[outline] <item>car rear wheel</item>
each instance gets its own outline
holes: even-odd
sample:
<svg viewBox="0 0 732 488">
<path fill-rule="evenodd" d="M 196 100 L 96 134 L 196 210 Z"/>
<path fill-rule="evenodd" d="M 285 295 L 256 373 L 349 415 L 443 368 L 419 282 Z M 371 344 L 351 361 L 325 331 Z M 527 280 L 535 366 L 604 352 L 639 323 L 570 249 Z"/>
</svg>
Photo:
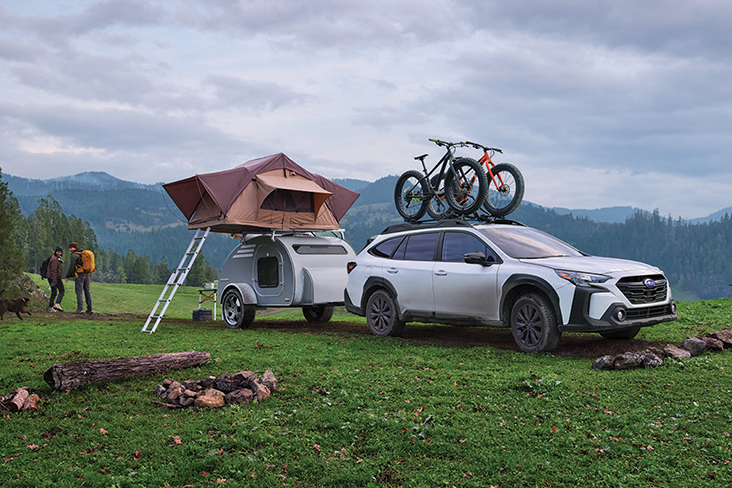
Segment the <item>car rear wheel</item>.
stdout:
<svg viewBox="0 0 732 488">
<path fill-rule="evenodd" d="M 550 352 L 556 348 L 561 337 L 561 333 L 558 329 L 557 322 L 553 308 L 547 299 L 541 295 L 532 293 L 520 297 L 513 306 L 510 319 L 513 336 L 522 351 L 530 353 L 541 352 Z"/>
<path fill-rule="evenodd" d="M 316 305 L 314 306 L 303 306 L 302 308 L 303 314 L 308 322 L 323 323 L 328 322 L 332 318 L 334 311 L 334 306 L 330 305 Z"/>
<path fill-rule="evenodd" d="M 378 336 L 401 336 L 404 329 L 405 323 L 399 319 L 397 306 L 395 301 L 389 293 L 383 290 L 377 290 L 369 297 L 366 308 L 367 323 L 372 333 Z"/>
<path fill-rule="evenodd" d="M 628 340 L 633 339 L 639 332 L 641 327 L 632 327 L 632 328 L 616 331 L 601 332 L 600 334 L 604 339 L 613 340 Z"/>
<path fill-rule="evenodd" d="M 256 310 L 254 305 L 250 305 L 244 304 L 241 294 L 236 288 L 231 288 L 225 292 L 222 301 L 222 316 L 227 327 L 232 329 L 239 328 L 246 328 L 250 327 L 254 320 Z"/>
</svg>

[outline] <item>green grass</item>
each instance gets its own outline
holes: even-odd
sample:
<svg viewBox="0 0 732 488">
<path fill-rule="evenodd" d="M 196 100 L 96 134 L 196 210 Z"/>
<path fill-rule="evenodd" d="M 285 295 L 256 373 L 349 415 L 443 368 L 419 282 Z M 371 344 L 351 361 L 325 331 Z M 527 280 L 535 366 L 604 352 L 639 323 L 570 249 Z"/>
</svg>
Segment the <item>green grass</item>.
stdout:
<svg viewBox="0 0 732 488">
<path fill-rule="evenodd" d="M 729 485 L 732 441 L 732 354 L 728 351 L 685 360 L 673 360 L 654 370 L 592 371 L 592 360 L 525 354 L 482 347 L 455 348 L 366 335 L 238 330 L 180 321 L 165 322 L 154 335 L 140 333 L 141 323 L 121 320 L 62 320 L 33 316 L 21 321 L 6 316 L 0 327 L 5 346 L 0 354 L 0 395 L 20 386 L 42 388 L 42 413 L 3 414 L 0 423 L 0 486 L 117 486 L 121 487 L 204 486 L 476 486 L 523 487 L 530 486 L 685 487 Z M 167 377 L 184 380 L 249 369 L 261 374 L 268 367 L 274 371 L 282 387 L 265 402 L 210 410 L 170 410 L 152 403 L 155 385 Z M 80 359 L 97 359 L 188 350 L 209 351 L 212 360 L 200 367 L 94 385 L 64 393 L 50 392 L 41 375 L 54 363 Z M 679 303 L 680 322 L 643 330 L 643 339 L 676 342 L 690 335 L 731 326 L 732 299 Z M 96 310 L 114 314 L 148 309 L 160 293 L 159 287 L 92 284 Z M 189 290 L 195 304 L 181 305 L 178 316 L 187 318 L 197 305 L 197 292 Z"/>
</svg>

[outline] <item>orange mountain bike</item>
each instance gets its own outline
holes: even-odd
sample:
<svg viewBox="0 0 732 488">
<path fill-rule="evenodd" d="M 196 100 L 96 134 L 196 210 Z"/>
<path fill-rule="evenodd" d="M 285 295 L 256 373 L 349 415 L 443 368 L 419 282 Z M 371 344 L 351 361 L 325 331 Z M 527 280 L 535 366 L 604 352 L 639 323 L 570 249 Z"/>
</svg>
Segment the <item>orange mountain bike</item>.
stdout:
<svg viewBox="0 0 732 488">
<path fill-rule="evenodd" d="M 488 192 L 483 207 L 491 216 L 499 218 L 506 216 L 517 209 L 523 199 L 525 184 L 521 172 L 513 165 L 509 163 L 494 163 L 491 158 L 496 152 L 503 154 L 500 149 L 487 147 L 477 143 L 466 141 L 461 144 L 483 151 L 483 156 L 477 161 L 485 166 L 488 183 Z"/>
</svg>

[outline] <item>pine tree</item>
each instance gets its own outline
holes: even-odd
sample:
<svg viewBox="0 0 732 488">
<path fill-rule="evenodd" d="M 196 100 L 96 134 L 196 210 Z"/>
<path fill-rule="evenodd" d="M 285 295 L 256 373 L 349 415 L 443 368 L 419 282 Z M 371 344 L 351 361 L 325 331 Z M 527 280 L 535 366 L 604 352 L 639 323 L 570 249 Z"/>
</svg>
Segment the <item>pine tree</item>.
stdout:
<svg viewBox="0 0 732 488">
<path fill-rule="evenodd" d="M 0 248 L 2 251 L 2 260 L 0 260 L 0 290 L 6 289 L 10 281 L 21 273 L 24 267 L 24 260 L 20 251 L 16 248 L 14 231 L 16 221 L 22 219 L 17 202 L 7 187 L 6 183 L 2 181 L 2 170 L 0 167 Z"/>
</svg>

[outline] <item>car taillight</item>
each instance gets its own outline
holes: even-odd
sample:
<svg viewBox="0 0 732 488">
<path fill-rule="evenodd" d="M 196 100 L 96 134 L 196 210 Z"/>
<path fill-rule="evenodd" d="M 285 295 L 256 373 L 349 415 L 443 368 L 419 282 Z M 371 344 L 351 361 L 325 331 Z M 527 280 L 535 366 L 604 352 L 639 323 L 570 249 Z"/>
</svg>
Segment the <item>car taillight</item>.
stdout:
<svg viewBox="0 0 732 488">
<path fill-rule="evenodd" d="M 357 263 L 353 262 L 348 262 L 347 265 L 347 273 L 349 273 L 355 269 L 357 265 Z"/>
</svg>

